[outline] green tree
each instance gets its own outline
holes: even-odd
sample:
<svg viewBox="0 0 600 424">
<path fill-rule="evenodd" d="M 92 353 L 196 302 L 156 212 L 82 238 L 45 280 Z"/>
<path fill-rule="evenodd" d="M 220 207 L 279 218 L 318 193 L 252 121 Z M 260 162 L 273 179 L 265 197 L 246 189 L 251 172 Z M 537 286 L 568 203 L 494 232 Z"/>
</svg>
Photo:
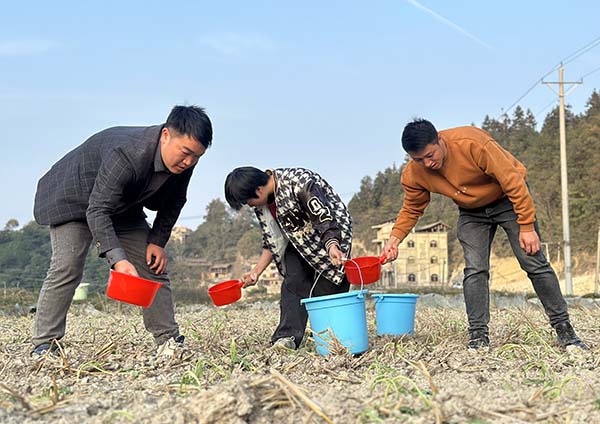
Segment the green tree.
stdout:
<svg viewBox="0 0 600 424">
<path fill-rule="evenodd" d="M 19 224 L 18 220 L 14 219 L 9 219 L 6 223 L 4 229 L 4 231 L 14 231 L 19 225 Z"/>
<path fill-rule="evenodd" d="M 258 226 L 252 211 L 248 208 L 244 208 L 240 211 L 236 212 L 229 208 L 224 202 L 219 199 L 214 199 L 209 204 L 206 210 L 205 221 L 193 232 L 187 238 L 184 255 L 190 257 L 199 257 L 214 261 L 234 261 L 238 253 L 237 244 L 241 237 L 249 230 Z"/>
<path fill-rule="evenodd" d="M 237 251 L 242 257 L 247 258 L 260 254 L 262 250 L 262 236 L 261 232 L 259 228 L 252 228 L 244 233 L 237 243 Z"/>
</svg>

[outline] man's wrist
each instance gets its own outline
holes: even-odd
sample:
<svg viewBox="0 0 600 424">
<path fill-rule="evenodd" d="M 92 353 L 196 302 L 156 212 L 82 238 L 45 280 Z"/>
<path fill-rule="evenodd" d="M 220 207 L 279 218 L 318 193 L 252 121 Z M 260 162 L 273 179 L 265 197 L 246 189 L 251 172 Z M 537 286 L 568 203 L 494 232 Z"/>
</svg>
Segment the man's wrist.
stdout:
<svg viewBox="0 0 600 424">
<path fill-rule="evenodd" d="M 535 231 L 535 227 L 533 223 L 531 224 L 520 224 L 520 232 L 522 233 L 533 232 Z"/>
<path fill-rule="evenodd" d="M 105 256 L 110 266 L 110 267 L 114 267 L 115 264 L 123 260 L 126 260 L 127 258 L 125 251 L 121 248 L 117 248 L 109 250 L 105 254 Z"/>
<path fill-rule="evenodd" d="M 388 241 L 388 244 L 392 247 L 397 248 L 401 241 L 400 238 L 397 237 L 393 235 L 391 235 Z"/>
</svg>

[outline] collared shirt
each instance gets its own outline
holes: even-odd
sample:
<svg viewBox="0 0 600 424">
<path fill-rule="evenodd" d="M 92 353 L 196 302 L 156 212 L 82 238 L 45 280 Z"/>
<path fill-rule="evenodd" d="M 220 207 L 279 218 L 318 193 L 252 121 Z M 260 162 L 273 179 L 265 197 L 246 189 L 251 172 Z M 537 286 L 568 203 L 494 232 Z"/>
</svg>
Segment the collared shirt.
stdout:
<svg viewBox="0 0 600 424">
<path fill-rule="evenodd" d="M 150 180 L 140 195 L 136 203 L 140 203 L 147 199 L 156 193 L 172 174 L 169 172 L 162 159 L 161 148 L 161 144 L 159 140 L 156 150 L 153 163 L 154 165 L 154 171 Z M 111 267 L 118 262 L 122 260 L 126 260 L 127 258 L 125 251 L 121 248 L 116 248 L 106 252 L 106 257 Z"/>
</svg>

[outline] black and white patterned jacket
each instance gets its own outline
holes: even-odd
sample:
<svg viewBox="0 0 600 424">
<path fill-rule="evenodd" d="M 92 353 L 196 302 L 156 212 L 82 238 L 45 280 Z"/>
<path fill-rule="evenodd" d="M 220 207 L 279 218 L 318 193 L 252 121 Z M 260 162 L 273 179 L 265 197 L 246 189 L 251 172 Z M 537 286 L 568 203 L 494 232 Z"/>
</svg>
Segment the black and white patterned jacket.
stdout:
<svg viewBox="0 0 600 424">
<path fill-rule="evenodd" d="M 338 243 L 342 252 L 349 256 L 351 248 L 352 234 L 351 218 L 346 207 L 336 192 L 320 175 L 310 170 L 302 168 L 282 168 L 271 170 L 276 183 L 275 200 L 277 221 L 273 217 L 268 206 L 255 207 L 255 212 L 260 224 L 263 236 L 263 247 L 270 250 L 280 273 L 285 276 L 283 254 L 289 241 L 299 253 L 315 270 L 334 283 L 339 285 L 345 276 L 342 268 L 331 263 L 327 251 L 331 244 Z"/>
</svg>

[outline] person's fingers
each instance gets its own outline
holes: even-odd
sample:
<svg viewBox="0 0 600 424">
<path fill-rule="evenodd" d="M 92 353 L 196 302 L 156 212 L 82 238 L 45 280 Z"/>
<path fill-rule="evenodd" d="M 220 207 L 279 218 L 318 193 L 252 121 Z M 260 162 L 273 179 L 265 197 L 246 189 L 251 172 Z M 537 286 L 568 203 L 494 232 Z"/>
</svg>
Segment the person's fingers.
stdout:
<svg viewBox="0 0 600 424">
<path fill-rule="evenodd" d="M 162 259 L 161 260 L 159 266 L 156 271 L 156 274 L 162 274 L 165 269 L 166 269 L 166 265 L 167 261 L 166 257 Z"/>
</svg>

